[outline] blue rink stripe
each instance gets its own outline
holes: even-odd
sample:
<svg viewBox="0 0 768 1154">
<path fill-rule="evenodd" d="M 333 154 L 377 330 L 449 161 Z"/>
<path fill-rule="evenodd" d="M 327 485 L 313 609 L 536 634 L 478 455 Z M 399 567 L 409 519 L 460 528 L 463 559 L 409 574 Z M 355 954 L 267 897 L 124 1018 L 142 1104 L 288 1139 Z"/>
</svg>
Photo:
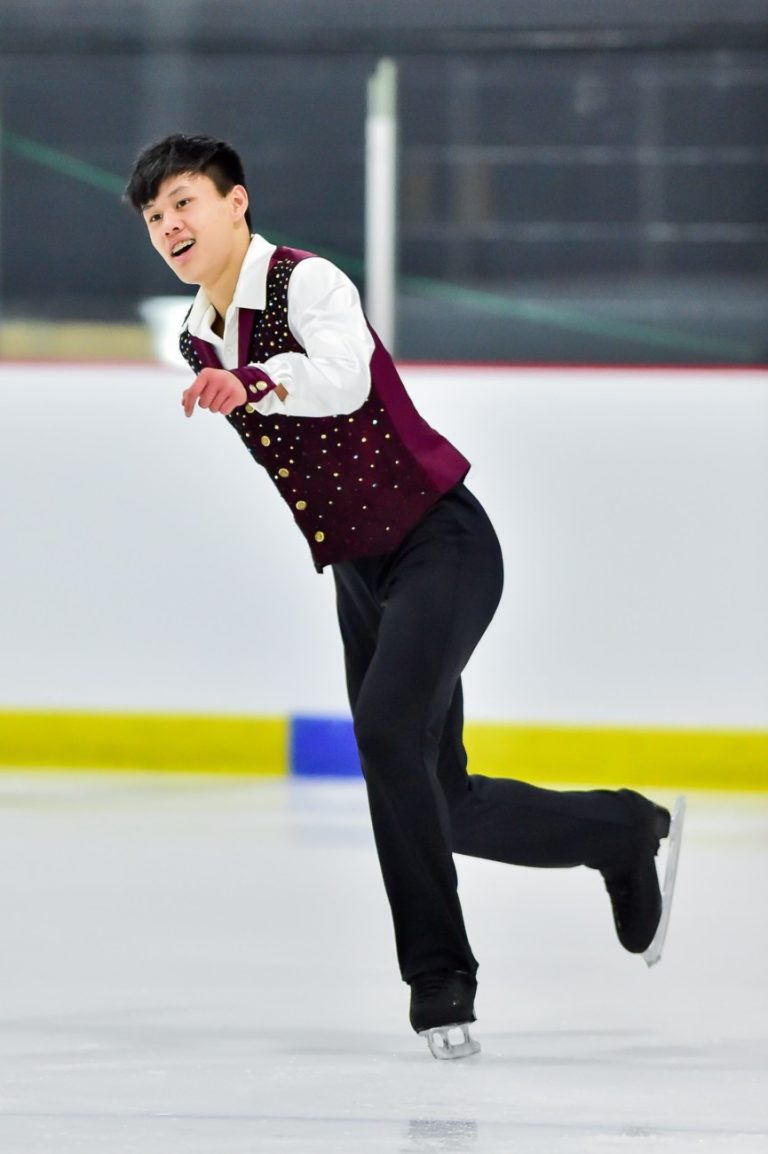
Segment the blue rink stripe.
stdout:
<svg viewBox="0 0 768 1154">
<path fill-rule="evenodd" d="M 635 729 L 620 727 L 501 724 L 468 721 L 464 730 L 470 771 L 493 777 L 518 777 L 532 782 L 614 787 L 618 786 L 756 790 L 768 790 L 768 732 L 699 730 Z M 350 718 L 298 715 L 289 720 L 289 774 L 301 777 L 360 777 L 361 771 Z"/>
<path fill-rule="evenodd" d="M 361 772 L 351 719 L 315 716 L 295 716 L 290 719 L 289 771 L 292 775 L 303 777 L 360 777 Z"/>
</svg>

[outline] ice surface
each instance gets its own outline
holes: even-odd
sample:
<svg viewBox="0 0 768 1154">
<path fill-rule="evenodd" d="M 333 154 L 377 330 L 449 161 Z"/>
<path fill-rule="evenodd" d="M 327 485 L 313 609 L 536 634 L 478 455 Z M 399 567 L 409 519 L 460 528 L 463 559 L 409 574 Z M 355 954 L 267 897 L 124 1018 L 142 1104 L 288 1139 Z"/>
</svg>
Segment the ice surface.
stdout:
<svg viewBox="0 0 768 1154">
<path fill-rule="evenodd" d="M 768 798 L 689 794 L 685 843 L 664 960 L 652 970 L 618 946 L 600 877 L 588 871 L 532 871 L 458 858 L 466 918 L 480 966 L 476 1032 L 483 1054 L 461 1062 L 436 1062 L 407 1024 L 408 991 L 397 976 L 389 921 L 359 781 L 340 784 L 181 776 L 5 774 L 0 776 L 0 1148 L 3 1154 L 420 1154 L 428 1152 L 586 1154 L 751 1154 L 768 1150 L 768 999 L 765 975 L 768 938 L 764 896 L 768 850 Z"/>
</svg>

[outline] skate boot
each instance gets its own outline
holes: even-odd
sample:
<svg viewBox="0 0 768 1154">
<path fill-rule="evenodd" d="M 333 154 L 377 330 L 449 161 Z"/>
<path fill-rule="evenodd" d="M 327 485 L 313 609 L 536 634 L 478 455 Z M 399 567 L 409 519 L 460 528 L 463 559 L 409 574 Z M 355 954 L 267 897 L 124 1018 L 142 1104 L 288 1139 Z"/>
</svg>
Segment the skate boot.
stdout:
<svg viewBox="0 0 768 1154">
<path fill-rule="evenodd" d="M 620 943 L 629 952 L 643 954 L 648 965 L 653 965 L 660 959 L 668 924 L 676 874 L 685 804 L 683 797 L 677 799 L 673 815 L 662 806 L 654 806 L 649 837 L 646 845 L 639 853 L 632 865 L 601 871 L 611 902 L 615 926 Z M 655 860 L 661 839 L 669 839 L 663 893 L 660 887 Z M 620 791 L 630 796 L 630 791 Z"/>
<path fill-rule="evenodd" d="M 469 1024 L 475 1020 L 474 1000 L 477 984 L 473 976 L 466 971 L 437 971 L 416 976 L 411 983 L 410 1022 L 414 1030 L 421 1036 L 425 1037 L 431 1053 L 437 1059 L 454 1059 L 472 1055 L 480 1052 L 480 1045 L 469 1035 Z"/>
</svg>

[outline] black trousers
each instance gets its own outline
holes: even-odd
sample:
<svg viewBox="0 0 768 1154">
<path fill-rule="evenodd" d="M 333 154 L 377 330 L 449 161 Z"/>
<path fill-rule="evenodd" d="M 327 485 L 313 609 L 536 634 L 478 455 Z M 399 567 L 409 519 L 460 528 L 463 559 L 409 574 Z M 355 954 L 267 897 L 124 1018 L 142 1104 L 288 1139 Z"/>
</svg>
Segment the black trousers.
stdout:
<svg viewBox="0 0 768 1154">
<path fill-rule="evenodd" d="M 626 791 L 551 791 L 514 780 L 469 775 L 463 741 L 462 671 L 493 616 L 503 588 L 501 549 L 487 514 L 463 484 L 442 498 L 393 553 L 333 565 L 339 620 L 344 646 L 348 689 L 379 859 L 392 912 L 400 971 L 406 982 L 424 971 L 459 968 L 475 973 L 478 966 L 468 941 L 457 890 L 453 852 L 514 864 L 544 867 L 588 866 L 609 871 L 639 852 L 651 803 Z"/>
</svg>

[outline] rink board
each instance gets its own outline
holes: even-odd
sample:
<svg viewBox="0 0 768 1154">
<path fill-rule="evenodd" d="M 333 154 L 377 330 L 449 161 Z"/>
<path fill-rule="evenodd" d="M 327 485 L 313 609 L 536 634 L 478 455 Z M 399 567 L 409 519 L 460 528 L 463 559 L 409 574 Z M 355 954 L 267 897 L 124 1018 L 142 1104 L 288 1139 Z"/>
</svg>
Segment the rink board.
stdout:
<svg viewBox="0 0 768 1154">
<path fill-rule="evenodd" d="M 0 766 L 7 768 L 48 768 L 222 772 L 269 776 L 348 777 L 361 774 L 351 722 L 348 718 L 312 716 L 281 718 L 28 710 L 0 712 Z M 469 722 L 465 732 L 471 771 L 494 776 L 516 776 L 536 780 L 591 784 L 616 783 L 698 788 L 768 790 L 768 734 L 759 732 L 605 727 L 546 726 Z"/>
</svg>

